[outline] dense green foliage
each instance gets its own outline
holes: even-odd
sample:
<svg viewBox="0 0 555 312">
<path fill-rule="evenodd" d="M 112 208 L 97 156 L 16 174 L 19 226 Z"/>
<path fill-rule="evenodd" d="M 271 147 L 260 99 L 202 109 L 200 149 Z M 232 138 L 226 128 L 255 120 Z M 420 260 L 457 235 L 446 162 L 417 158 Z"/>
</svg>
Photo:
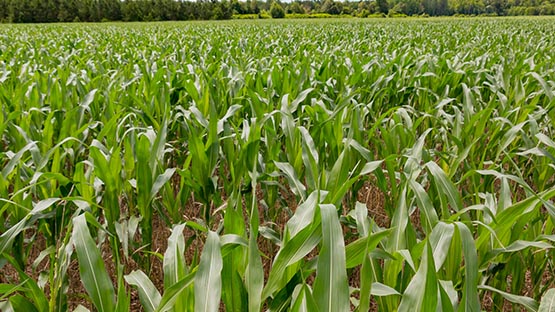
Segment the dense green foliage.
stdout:
<svg viewBox="0 0 555 312">
<path fill-rule="evenodd" d="M 270 10 L 270 14 L 272 17 L 273 18 L 284 18 L 285 16 L 285 11 L 281 5 L 275 2 L 271 4 Z"/>
<path fill-rule="evenodd" d="M 316 1 L 316 0 L 284 2 L 279 1 L 235 0 L 207 1 L 151 0 L 0 0 L 0 22 L 31 23 L 62 22 L 137 21 L 198 20 L 209 20 L 230 19 L 234 15 L 253 15 L 263 18 L 270 15 L 279 18 L 283 17 L 282 10 L 295 17 L 307 17 L 316 18 L 323 14 L 363 17 L 399 16 L 410 15 L 438 16 L 457 15 L 555 15 L 555 0 L 547 0 L 540 2 L 533 0 L 384 0 L 340 1 L 332 0 Z"/>
<path fill-rule="evenodd" d="M 128 311 L 139 304 L 147 311 L 260 311 L 262 307 L 276 311 L 368 311 L 369 306 L 385 311 L 479 311 L 481 307 L 495 312 L 512 305 L 532 311 L 553 311 L 555 259 L 555 57 L 555 20 L 549 18 L 505 19 L 273 21 L 206 23 L 55 25 L 2 25 L 0 38 L 0 311 L 65 311 L 79 304 L 98 311 Z M 134 288 L 141 303 L 130 300 Z"/>
<path fill-rule="evenodd" d="M 151 21 L 174 20 L 197 20 L 230 19 L 232 15 L 232 11 L 229 1 L 187 1 L 165 0 L 39 0 L 0 0 L 0 22 L 31 23 L 62 22 L 90 22 L 113 21 Z"/>
</svg>

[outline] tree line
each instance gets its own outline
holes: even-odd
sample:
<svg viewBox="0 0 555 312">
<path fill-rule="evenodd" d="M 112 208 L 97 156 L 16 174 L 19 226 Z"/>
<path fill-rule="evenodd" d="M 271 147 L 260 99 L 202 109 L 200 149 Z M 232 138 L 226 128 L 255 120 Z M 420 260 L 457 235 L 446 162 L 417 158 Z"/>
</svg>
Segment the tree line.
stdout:
<svg viewBox="0 0 555 312">
<path fill-rule="evenodd" d="M 72 22 L 131 21 L 203 20 L 220 19 L 229 19 L 235 16 L 247 14 L 262 18 L 271 16 L 275 18 L 285 17 L 287 12 L 296 16 L 321 14 L 334 15 L 350 15 L 360 17 L 376 16 L 423 15 L 435 16 L 462 15 L 555 15 L 555 0 L 372 0 L 352 1 L 316 0 L 285 2 L 273 0 L 264 1 L 250 0 L 243 1 L 235 0 L 206 0 L 192 1 L 170 0 L 11 0 L 0 0 L 0 22 L 25 23 Z"/>
<path fill-rule="evenodd" d="M 149 0 L 22 0 L 0 0 L 0 21 L 4 22 L 23 23 L 75 22 L 129 21 L 151 21 L 231 19 L 233 12 L 228 1 L 203 1 Z"/>
</svg>

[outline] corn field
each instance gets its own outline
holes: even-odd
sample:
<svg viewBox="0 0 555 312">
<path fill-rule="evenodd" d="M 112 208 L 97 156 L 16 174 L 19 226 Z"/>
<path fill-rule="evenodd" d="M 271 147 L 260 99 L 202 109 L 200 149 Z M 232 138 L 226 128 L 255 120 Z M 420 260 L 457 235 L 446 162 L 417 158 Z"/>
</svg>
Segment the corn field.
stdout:
<svg viewBox="0 0 555 312">
<path fill-rule="evenodd" d="M 0 25 L 0 311 L 544 311 L 555 312 L 555 18 L 481 19 L 421 19 L 374 21 L 249 21 L 178 23 L 45 25 Z"/>
</svg>

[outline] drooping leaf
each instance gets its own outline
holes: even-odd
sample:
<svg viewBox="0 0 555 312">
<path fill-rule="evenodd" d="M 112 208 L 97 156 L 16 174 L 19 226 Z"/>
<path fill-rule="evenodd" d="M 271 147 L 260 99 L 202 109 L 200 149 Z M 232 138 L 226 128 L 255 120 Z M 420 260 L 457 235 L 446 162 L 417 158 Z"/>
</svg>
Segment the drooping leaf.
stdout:
<svg viewBox="0 0 555 312">
<path fill-rule="evenodd" d="M 482 285 L 478 288 L 491 291 L 499 294 L 509 301 L 521 305 L 529 311 L 535 312 L 538 311 L 539 304 L 533 299 L 528 297 L 517 295 L 512 294 L 487 285 Z"/>
<path fill-rule="evenodd" d="M 141 271 L 134 271 L 124 277 L 128 284 L 136 287 L 139 293 L 139 298 L 141 302 L 142 306 L 147 312 L 154 312 L 160 303 L 161 299 L 161 295 L 147 275 Z"/>
</svg>

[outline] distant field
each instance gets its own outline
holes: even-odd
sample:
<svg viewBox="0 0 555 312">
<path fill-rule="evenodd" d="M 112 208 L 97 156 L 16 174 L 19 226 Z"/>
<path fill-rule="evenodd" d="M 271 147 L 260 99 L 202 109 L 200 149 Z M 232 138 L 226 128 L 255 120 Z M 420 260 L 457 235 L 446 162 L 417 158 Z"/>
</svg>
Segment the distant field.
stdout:
<svg viewBox="0 0 555 312">
<path fill-rule="evenodd" d="M 555 22 L 555 18 L 500 18 L 474 19 L 436 18 L 429 19 L 244 21 L 123 24 L 0 25 L 0 311 L 408 311 L 555 311 Z"/>
</svg>

